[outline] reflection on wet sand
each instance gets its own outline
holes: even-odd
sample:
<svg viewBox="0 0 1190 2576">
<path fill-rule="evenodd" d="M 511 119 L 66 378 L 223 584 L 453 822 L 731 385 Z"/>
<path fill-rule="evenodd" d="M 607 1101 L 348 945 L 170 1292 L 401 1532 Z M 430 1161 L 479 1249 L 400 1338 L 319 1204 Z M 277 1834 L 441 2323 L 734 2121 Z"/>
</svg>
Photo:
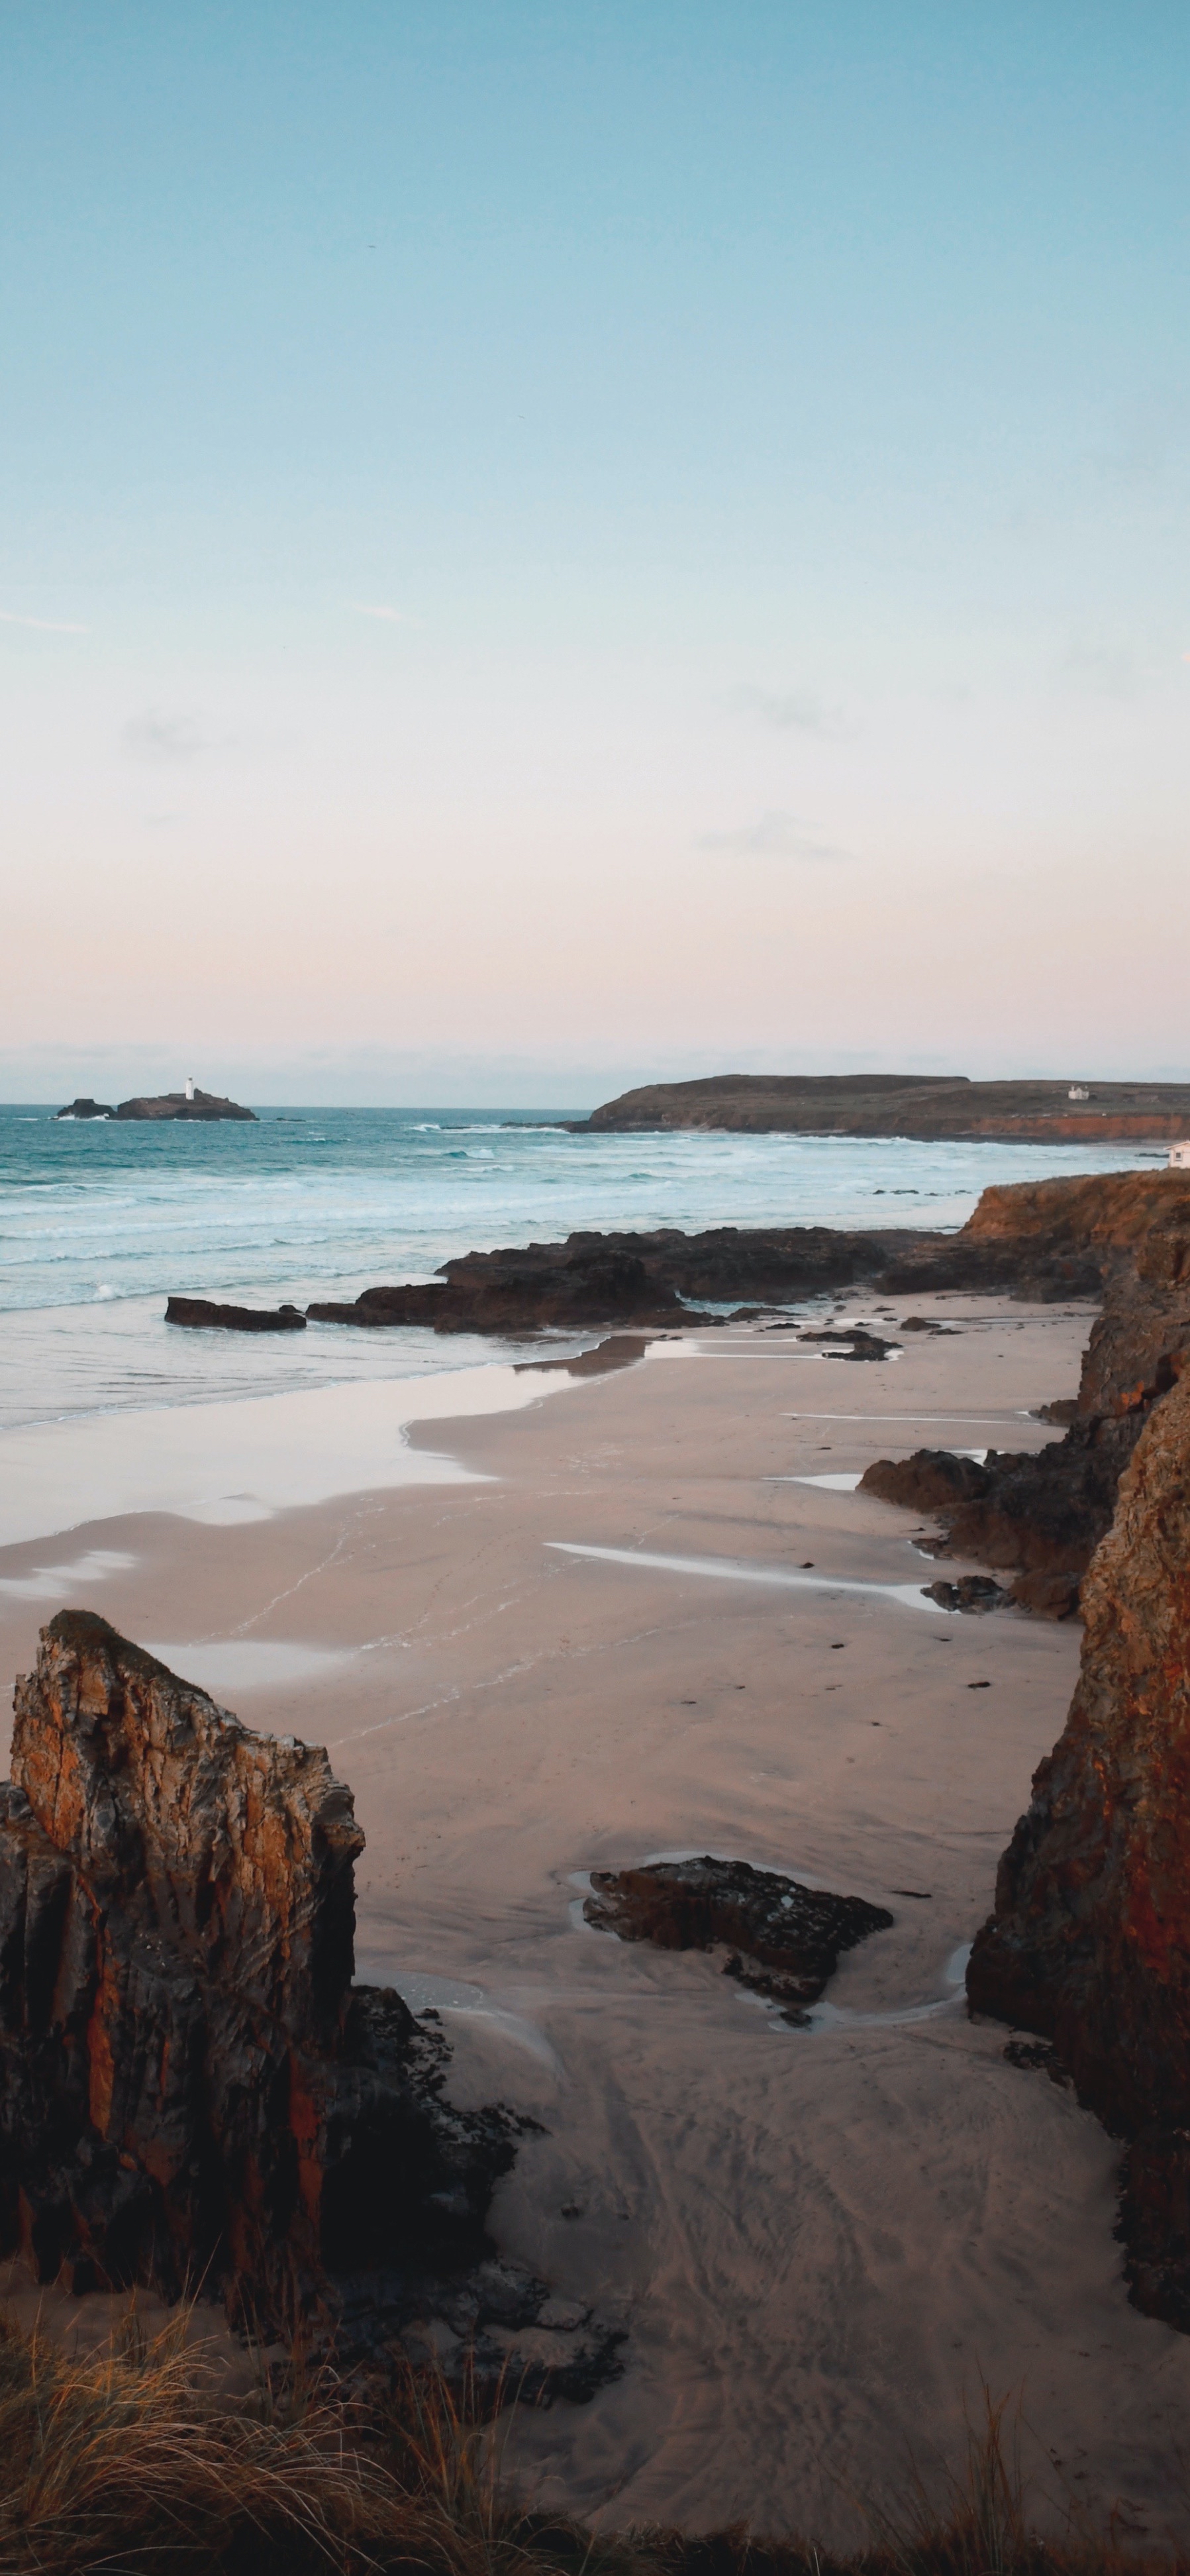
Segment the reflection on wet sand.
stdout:
<svg viewBox="0 0 1190 2576">
<path fill-rule="evenodd" d="M 543 1543 L 557 1553 L 619 1565 L 697 1577 L 769 1585 L 812 1592 L 861 1594 L 889 1599 L 920 1610 L 937 1611 L 938 1606 L 924 1597 L 918 1585 L 898 1585 L 791 1570 L 780 1566 L 722 1558 L 662 1554 L 638 1550 L 556 1541 Z"/>
</svg>

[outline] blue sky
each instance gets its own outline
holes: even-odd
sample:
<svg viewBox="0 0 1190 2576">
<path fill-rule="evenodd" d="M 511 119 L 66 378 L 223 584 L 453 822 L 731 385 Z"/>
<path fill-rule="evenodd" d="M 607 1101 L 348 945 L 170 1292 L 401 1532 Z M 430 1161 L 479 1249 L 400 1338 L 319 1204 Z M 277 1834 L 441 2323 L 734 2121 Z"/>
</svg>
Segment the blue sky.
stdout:
<svg viewBox="0 0 1190 2576">
<path fill-rule="evenodd" d="M 555 1098 L 621 1073 L 862 1062 L 1186 1070 L 1184 752 L 1190 645 L 1186 568 L 1187 15 L 1171 5 L 585 5 L 138 6 L 67 4 L 4 12 L 0 646 L 12 939 L 4 945 L 0 1090 L 44 1092 L 59 1068 L 236 1064 L 282 1095 L 432 1097 L 459 1059 L 498 1091 Z"/>
</svg>

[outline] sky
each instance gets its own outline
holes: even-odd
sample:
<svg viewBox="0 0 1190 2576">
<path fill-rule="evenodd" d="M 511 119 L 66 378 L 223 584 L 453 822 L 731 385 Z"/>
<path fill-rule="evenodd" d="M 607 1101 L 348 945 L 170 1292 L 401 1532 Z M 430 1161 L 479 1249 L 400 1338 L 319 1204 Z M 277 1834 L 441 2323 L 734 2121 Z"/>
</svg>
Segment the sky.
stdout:
<svg viewBox="0 0 1190 2576">
<path fill-rule="evenodd" d="M 0 871 L 0 1097 L 46 1099 L 199 1082 L 261 1100 L 591 1102 L 634 1080 L 740 1069 L 1190 1074 L 1185 746 L 1190 690 L 1187 213 L 1190 12 L 1169 0 L 467 0 L 208 0 L 190 12 L 139 0 L 8 0 L 0 15 Z"/>
</svg>

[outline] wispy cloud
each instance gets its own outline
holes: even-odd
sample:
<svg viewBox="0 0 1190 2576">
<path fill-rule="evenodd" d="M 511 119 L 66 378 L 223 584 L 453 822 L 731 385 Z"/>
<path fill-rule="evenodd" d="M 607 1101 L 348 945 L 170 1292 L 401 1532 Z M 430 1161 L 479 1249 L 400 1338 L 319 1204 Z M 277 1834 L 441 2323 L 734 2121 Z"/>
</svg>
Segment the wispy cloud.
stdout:
<svg viewBox="0 0 1190 2576">
<path fill-rule="evenodd" d="M 417 622 L 409 613 L 397 607 L 386 604 L 367 604 L 353 601 L 348 604 L 354 613 L 382 621 L 410 625 Z"/>
<path fill-rule="evenodd" d="M 174 713 L 152 708 L 125 723 L 122 736 L 125 749 L 135 757 L 161 762 L 188 762 L 216 746 L 212 739 L 205 735 L 192 715 L 182 712 Z"/>
<path fill-rule="evenodd" d="M 45 619 L 16 612 L 0 610 L 0 623 L 46 632 L 81 635 L 88 633 L 90 629 L 85 625 L 73 622 Z"/>
<path fill-rule="evenodd" d="M 800 730 L 828 739 L 849 739 L 855 729 L 838 709 L 829 709 L 813 691 L 802 687 L 781 693 L 750 684 L 741 684 L 729 693 L 728 704 L 737 712 L 753 715 L 764 724 L 779 730 Z"/>
<path fill-rule="evenodd" d="M 850 863 L 856 854 L 818 837 L 814 828 L 788 812 L 769 810 L 753 823 L 733 830 L 708 833 L 699 836 L 695 846 L 705 850 L 737 853 L 743 855 L 777 856 L 807 863 Z"/>
</svg>

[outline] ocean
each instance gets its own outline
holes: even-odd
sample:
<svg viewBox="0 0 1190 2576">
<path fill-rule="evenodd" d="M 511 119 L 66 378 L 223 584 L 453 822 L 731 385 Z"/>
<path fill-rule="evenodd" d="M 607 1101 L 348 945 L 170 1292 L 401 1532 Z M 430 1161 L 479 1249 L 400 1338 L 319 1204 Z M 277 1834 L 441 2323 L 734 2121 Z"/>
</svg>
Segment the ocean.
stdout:
<svg viewBox="0 0 1190 2576">
<path fill-rule="evenodd" d="M 57 1121 L 52 1107 L 0 1107 L 0 1429 L 90 1413 L 205 1402 L 477 1365 L 495 1356 L 491 1342 L 325 1326 L 275 1340 L 166 1330 L 163 1300 L 171 1292 L 270 1304 L 354 1294 L 380 1279 L 424 1278 L 452 1254 L 594 1229 L 822 1223 L 841 1226 L 961 1225 L 988 1182 L 1164 1161 L 1164 1151 L 739 1135 L 572 1136 L 556 1119 L 582 1113 L 447 1109 L 262 1109 L 255 1124 L 151 1124 Z"/>
</svg>

